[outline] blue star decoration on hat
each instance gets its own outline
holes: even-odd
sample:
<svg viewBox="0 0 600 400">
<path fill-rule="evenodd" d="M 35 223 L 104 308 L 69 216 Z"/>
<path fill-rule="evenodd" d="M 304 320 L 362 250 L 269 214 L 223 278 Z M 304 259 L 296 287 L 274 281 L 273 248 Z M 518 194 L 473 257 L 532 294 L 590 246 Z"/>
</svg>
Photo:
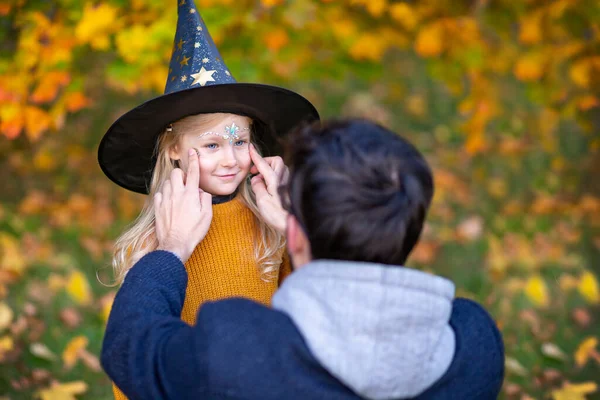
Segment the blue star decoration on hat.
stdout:
<svg viewBox="0 0 600 400">
<path fill-rule="evenodd" d="M 193 0 L 178 0 L 178 19 L 176 32 L 169 70 L 169 74 L 165 89 L 166 94 L 191 88 L 236 82 L 223 60 L 206 26 L 195 5 Z"/>
</svg>

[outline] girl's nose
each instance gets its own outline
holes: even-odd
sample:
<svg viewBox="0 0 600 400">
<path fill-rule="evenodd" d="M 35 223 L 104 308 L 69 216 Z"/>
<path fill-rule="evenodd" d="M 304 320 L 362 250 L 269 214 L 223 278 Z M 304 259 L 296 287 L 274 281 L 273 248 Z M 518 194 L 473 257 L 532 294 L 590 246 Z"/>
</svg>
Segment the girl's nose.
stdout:
<svg viewBox="0 0 600 400">
<path fill-rule="evenodd" d="M 221 164 L 225 167 L 232 167 L 236 165 L 237 163 L 237 159 L 236 159 L 233 147 L 230 146 L 229 148 L 225 149 L 223 157 L 221 161 Z"/>
</svg>

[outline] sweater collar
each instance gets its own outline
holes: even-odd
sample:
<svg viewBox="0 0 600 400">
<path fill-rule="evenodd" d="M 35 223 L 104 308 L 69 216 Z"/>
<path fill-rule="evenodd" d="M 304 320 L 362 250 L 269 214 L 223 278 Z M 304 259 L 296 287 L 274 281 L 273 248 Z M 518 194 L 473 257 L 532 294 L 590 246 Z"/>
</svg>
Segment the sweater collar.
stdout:
<svg viewBox="0 0 600 400">
<path fill-rule="evenodd" d="M 238 193 L 238 189 L 237 188 L 234 192 L 228 195 L 213 195 L 212 198 L 212 203 L 213 205 L 226 203 L 232 200 L 236 197 Z"/>
</svg>

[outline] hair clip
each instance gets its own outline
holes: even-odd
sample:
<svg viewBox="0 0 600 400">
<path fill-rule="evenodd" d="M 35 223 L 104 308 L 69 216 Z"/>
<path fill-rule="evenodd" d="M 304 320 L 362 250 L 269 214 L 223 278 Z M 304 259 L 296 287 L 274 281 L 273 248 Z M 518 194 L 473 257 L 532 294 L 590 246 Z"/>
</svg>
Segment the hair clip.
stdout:
<svg viewBox="0 0 600 400">
<path fill-rule="evenodd" d="M 173 132 L 173 125 L 171 124 L 169 124 L 166 129 L 166 132 L 170 132 L 169 133 Z"/>
</svg>

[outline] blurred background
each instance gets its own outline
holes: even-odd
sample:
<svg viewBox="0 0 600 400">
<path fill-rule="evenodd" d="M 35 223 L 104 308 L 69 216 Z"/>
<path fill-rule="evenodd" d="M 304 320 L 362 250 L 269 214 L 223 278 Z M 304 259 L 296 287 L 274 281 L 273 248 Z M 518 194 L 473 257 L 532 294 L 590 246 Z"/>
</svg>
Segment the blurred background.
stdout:
<svg viewBox="0 0 600 400">
<path fill-rule="evenodd" d="M 409 265 L 453 278 L 460 295 L 478 300 L 488 308 L 503 333 L 506 347 L 506 375 L 502 399 L 578 400 L 600 398 L 599 303 L 600 237 L 600 3 L 595 0 L 452 0 L 397 1 L 387 0 L 195 0 L 198 7 L 229 68 L 238 81 L 276 84 L 298 91 L 313 102 L 323 117 L 365 116 L 390 127 L 416 143 L 434 167 L 437 191 L 423 238 Z M 103 330 L 116 288 L 111 286 L 111 246 L 118 234 L 137 216 L 144 198 L 113 185 L 99 170 L 96 152 L 103 133 L 122 113 L 163 92 L 176 26 L 176 0 L 13 0 L 0 3 L 0 399 L 112 399 L 111 387 L 98 362 Z"/>
</svg>

